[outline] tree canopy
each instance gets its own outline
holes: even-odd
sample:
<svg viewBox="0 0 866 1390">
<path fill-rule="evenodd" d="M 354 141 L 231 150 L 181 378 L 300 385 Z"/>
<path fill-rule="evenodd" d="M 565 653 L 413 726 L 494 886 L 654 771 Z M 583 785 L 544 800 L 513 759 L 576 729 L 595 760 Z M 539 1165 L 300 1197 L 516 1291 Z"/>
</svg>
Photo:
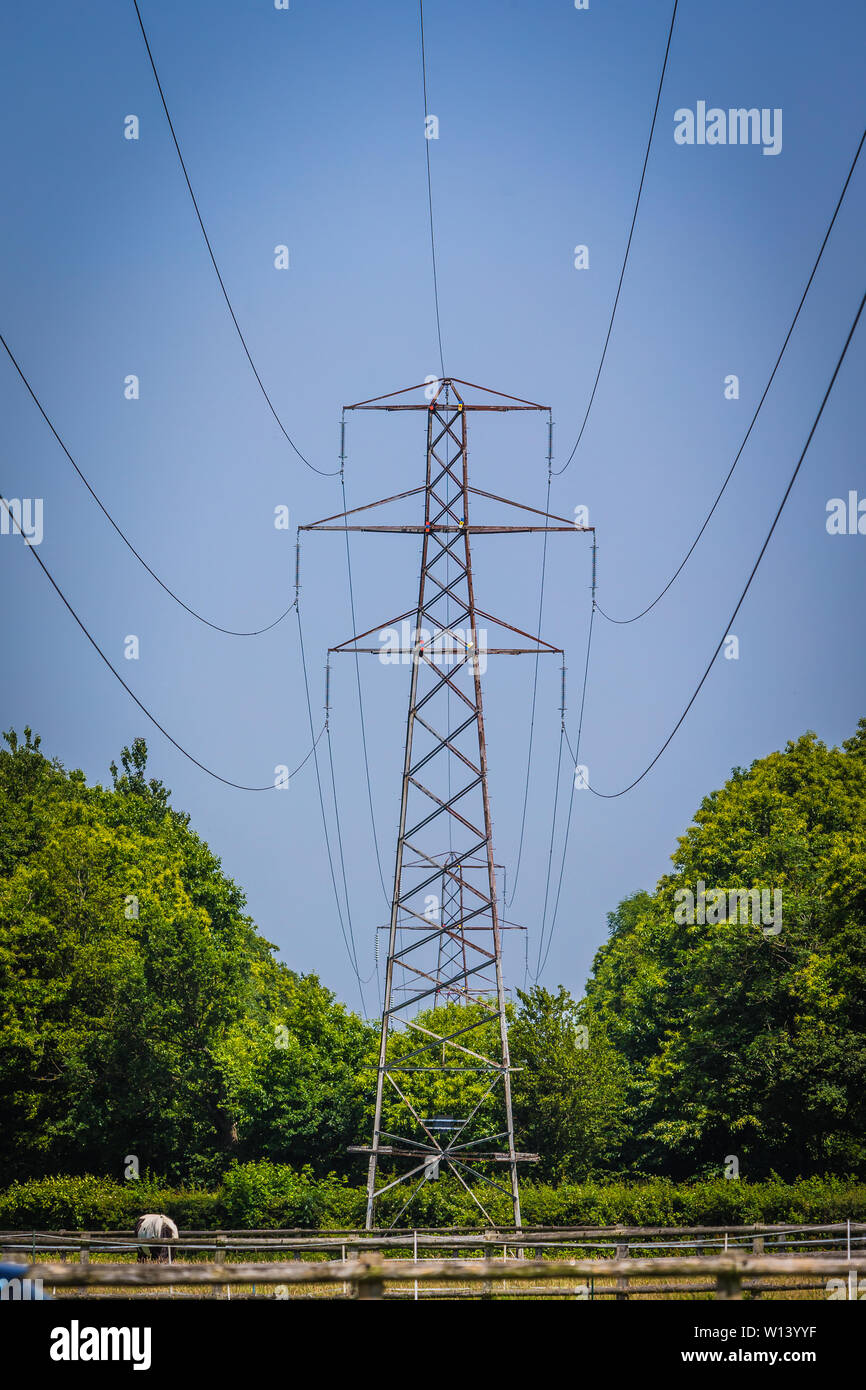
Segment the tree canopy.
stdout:
<svg viewBox="0 0 866 1390">
<path fill-rule="evenodd" d="M 132 1155 L 141 1170 L 175 1181 L 211 1182 L 237 1161 L 286 1164 L 363 1179 L 363 1164 L 346 1147 L 369 1142 L 379 1030 L 344 1007 L 315 975 L 299 975 L 281 961 L 246 913 L 244 896 L 157 778 L 148 777 L 145 741 L 123 750 L 110 787 L 88 786 L 83 775 L 43 756 L 38 738 L 25 728 L 23 741 L 10 731 L 0 758 L 0 1158 L 9 1179 L 92 1172 L 122 1178 Z M 866 720 L 839 749 L 809 733 L 751 765 L 704 799 L 654 891 L 631 893 L 609 916 L 609 938 L 597 953 L 583 1000 L 538 986 L 508 1002 L 517 1146 L 542 1155 L 535 1175 L 555 1182 L 614 1176 L 718 1177 L 734 1157 L 742 1177 L 866 1174 Z M 481 1095 L 479 1077 L 410 1072 L 406 1091 L 418 1113 L 469 1115 Z M 416 1020 L 436 1033 L 452 1031 L 483 1005 L 450 1003 Z M 471 1044 L 494 1053 L 496 1024 L 487 1018 Z M 389 1095 L 382 1124 L 408 1132 Z M 392 1038 L 395 1056 L 418 1047 L 411 1032 Z M 779 893 L 779 917 L 763 910 Z"/>
<path fill-rule="evenodd" d="M 839 748 L 828 748 L 811 732 L 733 775 L 723 788 L 706 797 L 673 856 L 674 872 L 661 879 L 652 895 L 641 891 L 625 899 L 609 918 L 610 938 L 596 956 L 587 990 L 586 1016 L 599 1022 L 628 1071 L 626 1168 L 677 1177 L 718 1173 L 732 1155 L 742 1176 L 795 1176 L 823 1172 L 866 1172 L 866 721 L 861 720 L 856 734 Z M 743 921 L 743 910 L 714 921 L 711 890 L 780 890 L 781 922 Z M 682 912 L 687 890 L 695 900 L 695 913 Z M 706 912 L 700 914 L 698 895 L 706 890 Z"/>
<path fill-rule="evenodd" d="M 0 1090 L 3 1101 L 0 1158 L 10 1177 L 56 1171 L 122 1174 L 129 1154 L 146 1170 L 176 1178 L 208 1180 L 234 1157 L 263 1154 L 332 1166 L 355 1135 L 364 1110 L 356 1079 L 361 1056 L 373 1041 L 369 1028 L 343 1008 L 315 976 L 302 977 L 285 967 L 245 913 L 244 896 L 182 814 L 171 809 L 167 788 L 146 776 L 147 749 L 142 739 L 125 749 L 111 789 L 87 786 L 83 775 L 45 758 L 28 729 L 23 744 L 10 732 L 0 760 Z"/>
</svg>

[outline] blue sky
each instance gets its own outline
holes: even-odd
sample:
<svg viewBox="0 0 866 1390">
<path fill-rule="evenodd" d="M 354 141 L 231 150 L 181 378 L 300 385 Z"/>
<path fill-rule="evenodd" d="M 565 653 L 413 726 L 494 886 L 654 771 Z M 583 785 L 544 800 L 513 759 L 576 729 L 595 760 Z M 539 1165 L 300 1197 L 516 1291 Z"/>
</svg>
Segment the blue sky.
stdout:
<svg viewBox="0 0 866 1390">
<path fill-rule="evenodd" d="M 227 627 L 269 623 L 293 597 L 295 524 L 341 510 L 337 481 L 309 473 L 288 448 L 263 402 L 228 317 L 171 143 L 131 3 L 49 3 L 0 15 L 5 213 L 0 234 L 0 327 L 78 464 L 150 565 L 191 605 Z M 784 0 L 711 6 L 681 0 L 635 237 L 603 377 L 579 452 L 551 494 L 555 513 L 587 504 L 599 539 L 599 602 L 617 617 L 643 608 L 678 566 L 733 458 L 798 302 L 864 126 L 861 66 L 866 12 L 855 3 Z M 408 385 L 436 372 L 417 9 L 414 4 L 293 1 L 286 13 L 261 0 L 140 4 L 189 170 L 236 311 L 271 396 L 301 449 L 322 468 L 335 467 L 341 405 Z M 669 0 L 516 3 L 427 0 L 429 108 L 441 121 L 431 152 L 447 372 L 553 406 L 558 467 L 577 436 L 596 369 L 628 232 L 670 16 Z M 719 660 L 680 733 L 653 772 L 631 794 L 611 803 L 576 794 L 563 897 L 544 981 L 580 992 L 610 911 L 627 892 L 654 884 L 702 798 L 731 772 L 811 728 L 831 744 L 849 735 L 864 710 L 862 610 L 866 537 L 827 535 L 826 501 L 866 487 L 862 458 L 864 338 L 856 337 L 782 520 L 737 623 L 739 661 Z M 0 360 L 4 495 L 44 498 L 43 560 L 139 697 L 194 756 L 235 781 L 268 782 L 276 763 L 297 764 L 310 746 L 295 619 L 256 639 L 230 639 L 194 623 L 138 567 L 75 476 L 8 362 Z M 359 996 L 339 932 L 310 764 L 286 793 L 244 794 L 207 779 L 154 731 L 95 656 L 18 539 L 0 536 L 5 625 L 0 700 L 3 727 L 33 725 L 48 752 L 103 782 L 122 745 L 144 733 L 158 774 L 246 892 L 254 919 L 296 970 L 313 971 L 357 1008 Z M 858 167 L 788 352 L 732 482 L 697 552 L 659 607 L 630 628 L 596 622 L 581 755 L 600 789 L 617 789 L 644 767 L 672 727 L 723 630 L 807 435 L 861 295 L 866 171 Z M 373 970 L 375 928 L 386 916 L 372 849 L 352 665 L 333 670 L 333 736 L 352 914 L 363 975 Z M 533 661 L 492 657 L 485 685 L 496 859 L 513 866 L 518 844 Z M 559 718 L 556 662 L 541 668 L 526 848 L 511 919 L 525 923 L 534 961 L 545 878 Z M 363 672 L 376 823 L 388 881 L 397 816 L 408 673 L 370 659 Z M 350 420 L 346 482 L 350 506 L 421 483 L 424 427 L 415 416 L 364 416 Z M 472 420 L 472 483 L 542 507 L 547 443 L 542 419 L 513 416 Z M 324 651 L 352 632 L 341 536 L 304 540 L 302 611 L 314 705 L 322 706 Z M 583 537 L 551 537 L 543 635 L 567 650 L 570 719 L 576 716 L 589 610 L 589 549 Z M 530 629 L 537 610 L 541 539 L 479 539 L 475 551 L 478 604 Z M 413 538 L 354 538 L 355 607 L 362 630 L 412 605 L 418 554 Z M 783 109 L 783 152 L 674 144 L 674 111 L 698 103 Z M 509 933 L 505 969 L 510 985 L 523 983 L 523 941 Z M 273 508 L 291 507 L 292 532 L 274 530 Z M 273 247 L 290 246 L 291 270 L 274 270 Z M 573 269 L 575 244 L 590 246 L 590 270 Z M 140 636 L 140 660 L 123 660 L 125 635 Z M 140 116 L 140 140 L 122 138 L 127 114 Z M 723 379 L 738 374 L 741 399 L 725 401 Z M 141 378 L 140 400 L 123 398 L 128 373 Z"/>
</svg>

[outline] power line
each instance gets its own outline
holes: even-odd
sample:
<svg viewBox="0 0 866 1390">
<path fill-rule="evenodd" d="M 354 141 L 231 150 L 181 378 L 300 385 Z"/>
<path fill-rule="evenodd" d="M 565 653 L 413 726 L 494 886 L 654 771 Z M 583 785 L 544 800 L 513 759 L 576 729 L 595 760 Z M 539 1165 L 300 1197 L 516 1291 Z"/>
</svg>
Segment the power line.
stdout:
<svg viewBox="0 0 866 1390">
<path fill-rule="evenodd" d="M 555 476 L 560 476 L 569 466 L 580 444 L 593 404 L 603 368 L 616 314 L 638 213 L 659 106 L 677 10 L 678 0 L 674 0 L 670 26 L 647 145 L 636 199 L 624 257 L 605 339 L 594 383 L 587 408 L 576 441 L 564 466 L 555 472 Z"/>
<path fill-rule="evenodd" d="M 282 434 L 296 455 L 309 469 L 322 476 L 335 476 L 339 470 L 323 470 L 311 463 L 299 449 L 285 427 L 265 387 L 240 326 L 218 265 L 188 173 L 166 100 L 137 0 L 133 0 L 134 6 L 156 84 L 179 161 L 208 252 L 224 298 L 245 354 L 265 401 Z"/>
<path fill-rule="evenodd" d="M 330 722 L 326 718 L 327 745 L 334 810 L 335 825 L 337 838 L 339 860 L 346 908 L 346 914 L 350 936 L 354 948 L 355 943 L 351 909 L 351 898 L 349 893 L 339 809 L 339 799 L 337 793 L 332 744 L 330 729 Z M 376 968 L 362 981 L 359 975 L 359 985 L 369 983 Z M 357 954 L 354 961 L 357 967 Z"/>
<path fill-rule="evenodd" d="M 556 766 L 556 778 L 547 861 L 547 869 L 538 950 L 536 960 L 537 967 L 534 977 L 536 983 L 541 972 L 540 959 L 544 941 L 545 923 L 547 914 L 558 809 L 561 774 L 563 745 L 565 734 L 565 725 L 563 720 L 561 725 Z"/>
<path fill-rule="evenodd" d="M 445 374 L 438 283 L 436 247 L 435 239 L 430 149 L 430 140 L 427 135 L 426 124 L 428 116 L 427 77 L 424 31 L 423 0 L 419 0 L 420 38 L 423 92 L 424 102 L 426 161 L 430 234 L 435 309 L 440 365 L 440 374 L 443 379 Z"/>
<path fill-rule="evenodd" d="M 781 360 L 820 262 L 866 137 L 864 132 L 796 312 L 766 387 L 732 466 L 711 510 L 688 553 L 668 584 L 650 605 L 633 619 L 625 620 L 609 619 L 597 603 L 593 603 L 587 645 L 576 746 L 573 750 L 566 731 L 565 737 L 575 768 L 578 763 L 591 650 L 593 619 L 596 610 L 610 621 L 634 621 L 641 617 L 657 603 L 678 576 L 696 546 L 724 491 L 748 439 Z M 635 781 L 618 793 L 610 794 L 595 792 L 597 796 L 612 798 L 625 794 L 645 776 L 672 740 L 705 681 L 750 586 L 788 497 L 832 388 L 863 308 L 862 301 L 805 446 L 764 544 L 734 612 L 703 676 L 691 699 L 670 736 L 651 763 Z M 573 780 L 566 822 L 557 888 L 544 957 L 534 978 L 536 982 L 546 966 L 556 922 L 563 882 L 573 807 L 575 784 Z M 544 934 L 544 916 L 542 922 L 542 941 Z"/>
<path fill-rule="evenodd" d="M 276 784 L 272 782 L 261 786 L 239 784 L 215 772 L 189 753 L 162 725 L 135 694 L 116 669 L 89 631 L 56 582 L 32 544 L 28 548 L 64 605 L 96 652 L 130 697 L 142 712 L 159 731 L 182 755 L 212 778 L 235 789 L 254 792 L 274 790 Z M 300 771 L 315 751 L 324 730 L 324 725 L 317 736 L 311 728 L 311 735 L 315 738 L 312 746 L 302 761 L 289 776 L 293 776 Z M 12 519 L 18 532 L 24 537 L 24 532 L 5 498 L 0 495 L 0 505 Z"/>
<path fill-rule="evenodd" d="M 740 610 L 754 578 L 772 537 L 785 506 L 793 488 L 798 474 L 809 447 L 823 413 L 838 374 L 847 353 L 863 310 L 863 304 L 866 304 L 866 294 L 860 300 L 859 308 L 849 330 L 847 339 L 838 360 L 820 406 L 798 460 L 782 499 L 768 531 L 764 542 L 750 574 L 744 588 L 731 615 L 708 664 L 692 695 L 668 737 L 664 741 L 652 762 L 627 786 L 616 792 L 608 792 L 596 791 L 594 786 L 588 784 L 588 789 L 594 795 L 610 801 L 624 795 L 638 785 L 657 762 L 664 751 L 673 739 L 699 694 L 708 676 L 729 632 L 733 626 L 735 618 Z M 545 953 L 545 957 L 534 977 L 536 981 L 545 966 L 550 950 L 550 942 L 553 936 L 553 927 L 555 927 L 557 909 L 559 909 L 559 900 L 562 889 L 564 869 L 566 862 L 566 852 L 569 845 L 569 832 L 571 824 L 571 809 L 573 809 L 574 795 L 574 780 L 571 786 L 571 796 L 569 804 L 569 814 L 566 821 L 566 834 L 564 834 L 562 863 L 560 867 L 559 882 L 557 885 L 556 896 L 552 919 L 550 919 L 550 929 L 548 937 L 548 948 Z M 578 719 L 577 744 L 572 750 L 568 735 L 566 733 L 566 740 L 569 744 L 569 751 L 576 767 L 580 753 L 580 743 L 582 727 L 584 727 L 584 707 L 587 696 L 587 686 L 589 670 L 589 656 L 592 646 L 592 620 L 595 616 L 595 611 L 598 606 L 595 602 L 592 606 L 592 612 L 589 616 L 589 632 L 587 644 L 587 660 L 584 667 L 584 688 L 582 688 L 580 712 L 580 721 Z M 544 938 L 544 917 L 542 917 L 542 938 Z M 541 947 L 538 952 L 541 954 Z"/>
<path fill-rule="evenodd" d="M 359 656 L 356 651 L 354 656 L 363 759 L 364 763 L 367 793 L 375 855 L 379 879 L 386 903 L 390 908 L 391 902 L 385 883 L 380 854 L 373 803 L 360 668 Z M 345 536 L 348 582 L 352 628 L 353 633 L 357 631 L 349 535 L 348 529 Z M 340 474 L 344 511 L 348 511 L 346 496 L 344 473 L 345 453 L 345 418 L 341 422 L 341 467 Z"/>
<path fill-rule="evenodd" d="M 133 555 L 152 578 L 177 604 L 198 621 L 212 629 L 228 635 L 243 637 L 261 635 L 277 626 L 292 610 L 294 603 L 272 622 L 263 628 L 249 631 L 232 630 L 210 621 L 187 604 L 167 585 L 151 567 L 132 543 L 115 520 L 93 488 L 59 434 L 4 337 L 0 333 L 0 342 L 52 434 L 87 490 L 115 531 Z"/>
<path fill-rule="evenodd" d="M 819 422 L 852 338 L 866 300 L 864 295 L 803 450 L 763 545 L 732 615 L 707 667 L 690 700 L 670 735 L 646 769 L 634 781 L 617 793 L 602 793 L 589 786 L 596 796 L 611 799 L 624 795 L 643 779 L 671 742 L 705 682 L 750 587 L 780 517 Z M 861 151 L 866 136 L 864 132 L 796 313 L 768 383 L 725 484 L 729 479 L 748 438 L 772 381 L 813 279 Z M 575 784 L 573 780 L 568 809 L 558 881 L 545 955 L 534 978 L 536 982 L 544 969 L 549 955 L 562 889 L 573 806 Z M 572 748 L 566 731 L 565 737 L 575 768 L 578 762 L 591 652 L 593 621 L 596 610 L 606 616 L 594 600 L 590 618 L 576 747 Z M 700 532 L 684 561 L 670 582 L 674 581 L 700 538 Z M 544 934 L 544 916 L 542 922 L 542 941 Z M 712 509 L 702 530 L 712 515 Z"/>
<path fill-rule="evenodd" d="M 335 871 L 317 751 L 315 744 L 312 750 L 329 868 L 340 928 L 352 970 L 357 981 L 362 1008 L 363 1016 L 367 1018 L 367 1010 L 357 958 L 357 952 L 350 918 L 349 925 L 349 933 L 347 934 L 340 900 Z M 299 604 L 295 603 L 295 610 L 297 619 L 305 695 L 311 734 L 314 727 L 312 707 Z"/>
<path fill-rule="evenodd" d="M 541 960 L 533 979 L 536 983 L 546 966 L 555 928 L 563 882 L 576 785 L 576 771 L 578 762 L 586 698 L 592 641 L 594 617 L 597 605 L 595 601 L 595 584 L 593 580 L 593 599 L 590 614 L 578 723 L 576 745 L 573 750 L 564 723 L 562 731 L 571 757 L 574 770 L 571 780 L 571 785 L 557 886 L 544 958 L 540 960 L 543 940 L 550 871 L 550 863 L 548 863 L 548 882 L 545 889 L 545 912 L 542 919 L 542 928 L 537 961 Z"/>
<path fill-rule="evenodd" d="M 607 621 L 620 625 L 626 625 L 637 621 L 651 611 L 671 587 L 682 571 L 697 546 L 723 495 L 749 439 L 777 372 L 820 263 L 866 138 L 866 130 L 864 130 L 852 163 L 804 290 L 766 385 L 732 464 L 710 509 L 693 542 L 679 566 L 657 597 L 640 612 L 630 618 L 624 619 L 613 618 L 599 607 L 598 611 Z"/>
<path fill-rule="evenodd" d="M 614 793 L 601 792 L 590 786 L 589 790 L 599 798 L 614 799 L 629 792 L 645 777 L 662 755 L 680 728 L 703 686 L 740 610 L 768 546 L 799 472 L 840 370 L 860 318 L 866 299 L 864 294 L 810 431 L 766 537 L 740 596 L 708 664 L 687 704 L 666 740 L 646 768 L 624 788 Z"/>
<path fill-rule="evenodd" d="M 520 832 L 513 885 L 510 897 L 506 901 L 506 906 L 510 907 L 515 901 L 524 844 L 533 748 L 540 654 L 539 649 L 535 655 L 527 761 L 524 785 Z M 545 588 L 548 534 L 545 530 L 543 544 L 538 618 L 535 631 L 541 634 Z M 552 478 L 551 464 L 552 456 L 552 419 L 548 419 L 549 434 L 548 472 L 545 513 L 549 513 Z"/>
</svg>

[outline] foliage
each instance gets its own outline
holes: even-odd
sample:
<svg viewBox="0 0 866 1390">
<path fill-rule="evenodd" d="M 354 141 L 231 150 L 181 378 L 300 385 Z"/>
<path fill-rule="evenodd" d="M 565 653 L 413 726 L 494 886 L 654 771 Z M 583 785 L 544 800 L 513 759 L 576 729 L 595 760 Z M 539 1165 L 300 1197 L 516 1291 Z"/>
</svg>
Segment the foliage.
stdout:
<svg viewBox="0 0 866 1390">
<path fill-rule="evenodd" d="M 584 1022 L 584 1011 L 561 986 L 555 995 L 538 986 L 529 993 L 517 992 L 521 1006 L 509 1031 L 511 1058 L 516 1070 L 513 1076 L 513 1101 L 515 1125 L 521 1148 L 539 1154 L 541 1161 L 536 1171 L 540 1177 L 563 1180 L 601 1173 L 615 1167 L 625 1134 L 624 1116 L 626 1072 L 599 1019 Z"/>
<path fill-rule="evenodd" d="M 319 1174 L 334 1166 L 356 1168 L 345 1152 L 348 1143 L 363 1141 L 370 1134 L 364 1110 L 373 1072 L 364 1068 L 375 1060 L 376 1032 L 340 1004 L 315 976 L 301 977 L 282 969 L 268 981 L 264 1015 L 248 1014 L 234 1022 L 214 1050 L 240 1136 L 239 1156 L 256 1156 L 298 1164 L 311 1163 Z"/>
<path fill-rule="evenodd" d="M 228 1226 L 252 1228 L 321 1227 L 330 1225 L 335 1214 L 354 1200 L 357 1208 L 357 1195 L 332 1174 L 316 1179 L 309 1164 L 298 1171 L 287 1165 L 276 1165 L 268 1161 L 259 1161 L 233 1167 L 224 1175 L 220 1198 Z"/>
<path fill-rule="evenodd" d="M 830 750 L 811 733 L 733 775 L 724 788 L 706 797 L 674 856 L 674 873 L 661 879 L 654 894 L 640 893 L 624 901 L 610 919 L 611 937 L 597 954 L 587 992 L 586 1016 L 601 1026 L 628 1069 L 628 1141 L 623 1150 L 624 1168 L 682 1176 L 720 1174 L 728 1155 L 738 1156 L 741 1175 L 759 1179 L 775 1171 L 788 1178 L 826 1172 L 866 1172 L 866 721 L 861 721 L 856 736 Z M 740 919 L 677 924 L 678 889 L 695 891 L 701 880 L 709 888 L 781 889 L 783 927 L 778 934 Z"/>
<path fill-rule="evenodd" d="M 47 1177 L 14 1183 L 0 1194 L 0 1228 L 42 1230 L 132 1230 L 137 1217 L 147 1211 L 162 1211 L 186 1229 L 206 1229 L 224 1224 L 224 1209 L 219 1195 L 204 1190 L 176 1189 L 154 1180 L 122 1183 L 90 1175 Z"/>
<path fill-rule="evenodd" d="M 590 1032 L 582 1022 L 581 1009 L 562 986 L 555 995 L 538 986 L 529 992 L 517 991 L 519 1006 L 507 1005 L 515 1126 L 520 1148 L 541 1155 L 537 1175 L 557 1179 L 607 1171 L 616 1161 L 623 1134 L 625 1071 L 597 1020 Z M 486 1000 L 466 1005 L 452 1002 L 418 1015 L 412 1028 L 391 1035 L 388 1062 L 429 1066 L 431 1055 L 428 1033 L 453 1038 L 466 1052 L 447 1051 L 447 1061 L 455 1068 L 468 1068 L 444 1073 L 431 1070 L 408 1071 L 399 1077 L 400 1089 L 419 1119 L 444 1115 L 468 1122 L 459 1134 L 460 1145 L 502 1134 L 505 1118 L 503 1087 L 497 1084 L 483 1105 L 491 1081 L 473 1067 L 479 1056 L 499 1060 L 499 1024 Z M 424 1141 L 424 1132 L 395 1090 L 385 1091 L 382 1126 L 385 1131 Z M 482 1147 L 501 1147 L 501 1139 Z M 462 1155 L 471 1164 L 471 1149 Z"/>
<path fill-rule="evenodd" d="M 350 1229 L 363 1227 L 365 1192 L 361 1185 L 350 1186 L 332 1175 L 317 1179 L 309 1172 L 263 1162 L 232 1166 L 216 1190 L 173 1189 L 155 1179 L 124 1183 L 92 1176 L 54 1177 L 15 1183 L 0 1193 L 0 1228 L 7 1230 L 70 1230 L 132 1229 L 136 1217 L 146 1210 L 162 1211 L 175 1219 L 181 1229 L 273 1229 L 299 1227 Z M 793 1224 L 866 1219 L 866 1184 L 851 1179 L 811 1177 L 790 1185 L 775 1177 L 756 1183 L 720 1179 L 688 1184 L 661 1179 L 552 1184 L 527 1181 L 522 1186 L 523 1220 L 527 1227 L 574 1225 L 677 1226 L 766 1223 Z M 406 1229 L 453 1225 L 480 1229 L 486 1224 L 469 1193 L 450 1177 L 423 1186 L 418 1201 L 397 1224 Z M 511 1223 L 510 1200 L 486 1187 L 476 1189 L 496 1223 Z M 405 1199 L 397 1188 L 381 1199 L 381 1222 L 388 1225 Z"/>
<path fill-rule="evenodd" d="M 2 1198 L 13 1209 L 91 1224 L 102 1209 L 114 1220 L 138 1207 L 147 1187 L 119 1182 L 134 1155 L 141 1170 L 164 1174 L 165 1200 L 211 1203 L 209 1219 L 241 1224 L 356 1224 L 364 1219 L 363 1162 L 346 1148 L 369 1141 L 378 1031 L 340 1004 L 315 976 L 299 976 L 278 960 L 245 911 L 245 897 L 148 769 L 144 739 L 123 750 L 107 789 L 43 756 L 38 738 L 25 728 L 23 742 L 10 730 L 0 757 L 0 1160 L 5 1177 L 22 1181 Z M 866 1174 L 866 720 L 853 738 L 834 749 L 810 733 L 743 770 L 705 798 L 655 891 L 633 893 L 609 917 L 610 937 L 596 956 L 584 1000 L 536 986 L 507 1005 L 517 1146 L 542 1156 L 522 1196 L 527 1220 L 746 1220 L 761 1204 L 784 1220 L 807 1219 L 808 1204 L 861 1203 L 820 1174 Z M 390 1063 L 411 1066 L 430 1057 L 428 1033 L 457 1035 L 465 1070 L 394 1072 L 417 1119 L 446 1115 L 468 1122 L 459 1142 L 499 1141 L 505 1120 L 501 1084 L 480 1107 L 487 1083 L 471 1055 L 498 1056 L 498 1023 L 484 1000 L 428 1010 L 389 1042 Z M 682 891 L 706 888 L 782 890 L 781 932 L 748 921 L 677 920 Z M 474 1196 L 445 1170 L 438 1182 L 425 1182 L 405 1219 L 400 1210 L 411 1189 L 396 1187 L 381 1200 L 381 1219 L 420 1224 L 471 1224 L 482 1219 Z M 420 1139 L 424 1132 L 390 1085 L 383 1108 L 382 1130 Z M 510 1219 L 509 1197 L 486 1184 L 475 1193 L 496 1222 Z M 745 1182 L 720 1179 L 732 1154 Z"/>
<path fill-rule="evenodd" d="M 146 779 L 146 748 L 142 739 L 124 751 L 113 789 L 87 788 L 83 775 L 46 759 L 27 729 L 23 745 L 11 732 L 0 758 L 0 1088 L 4 1120 L 0 1134 L 2 1171 L 13 1177 L 94 1170 L 124 1175 L 129 1156 L 175 1180 L 213 1181 L 236 1158 L 272 1153 L 327 1170 L 357 1137 L 363 1111 L 356 1078 L 373 1035 L 312 977 L 299 977 L 281 964 L 244 911 L 244 897 L 188 823 L 188 817 L 169 808 L 169 793 L 157 779 Z"/>
<path fill-rule="evenodd" d="M 477 1110 L 491 1083 L 482 1072 L 474 1069 L 478 1057 L 499 1059 L 499 1020 L 487 1001 L 464 1004 L 453 1002 L 419 1013 L 413 1021 L 414 1027 L 391 1033 L 388 1055 L 390 1067 L 418 1065 L 422 1070 L 403 1072 L 398 1083 L 406 1099 L 420 1118 L 447 1116 L 466 1121 Z M 382 1129 L 399 1134 L 416 1133 L 415 1137 L 424 1140 L 423 1130 L 414 1125 L 406 1105 L 393 1089 L 387 1089 L 383 1101 Z M 480 1113 L 480 1118 L 466 1127 L 461 1139 L 467 1142 L 482 1133 L 479 1124 L 501 1128 L 501 1115 L 486 1105 Z M 454 1038 L 445 1052 L 445 1065 L 460 1069 L 447 1072 L 431 1070 L 442 1059 L 442 1048 L 432 1044 L 428 1034 Z M 372 1105 L 367 1112 L 372 1116 Z"/>
</svg>

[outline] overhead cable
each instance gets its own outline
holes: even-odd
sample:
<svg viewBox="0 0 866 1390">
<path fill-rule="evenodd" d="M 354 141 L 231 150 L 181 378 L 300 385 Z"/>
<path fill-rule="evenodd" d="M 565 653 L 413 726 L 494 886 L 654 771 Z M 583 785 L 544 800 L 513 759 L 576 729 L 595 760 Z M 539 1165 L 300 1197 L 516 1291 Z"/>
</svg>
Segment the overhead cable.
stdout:
<svg viewBox="0 0 866 1390">
<path fill-rule="evenodd" d="M 136 695 L 111 662 L 70 603 L 33 546 L 29 544 L 28 549 L 61 600 L 91 645 L 120 684 L 145 716 L 182 755 L 209 776 L 226 785 L 239 790 L 255 792 L 274 790 L 277 785 L 276 780 L 263 785 L 240 784 L 215 772 L 189 752 L 170 734 Z M 317 735 L 311 730 L 314 740 L 310 749 L 298 766 L 288 775 L 289 779 L 300 771 L 315 751 L 324 730 L 324 725 Z M 11 507 L 4 497 L 0 496 L 0 506 L 12 520 L 19 534 L 24 538 L 24 533 Z"/>
<path fill-rule="evenodd" d="M 150 576 L 177 604 L 198 621 L 211 628 L 227 635 L 246 637 L 261 635 L 277 626 L 293 610 L 294 602 L 277 618 L 262 628 L 251 630 L 233 630 L 215 623 L 200 614 L 177 595 L 155 572 L 128 538 L 95 491 L 56 429 L 4 337 L 0 333 L 0 342 L 55 439 L 89 493 L 122 541 Z"/>
<path fill-rule="evenodd" d="M 718 493 L 694 540 L 677 569 L 657 596 L 638 613 L 629 618 L 613 618 L 598 605 L 598 610 L 601 616 L 611 623 L 625 625 L 638 621 L 653 609 L 668 591 L 684 568 L 702 537 L 731 479 L 752 432 L 781 362 L 820 263 L 866 138 L 866 130 L 864 130 L 844 184 L 800 300 L 765 387 L 735 457 Z"/>
<path fill-rule="evenodd" d="M 607 799 L 614 799 L 627 793 L 637 786 L 654 766 L 670 744 L 697 698 L 730 631 L 754 579 L 800 470 L 835 383 L 860 318 L 866 298 L 864 294 L 802 451 L 797 462 L 765 539 L 739 598 L 708 663 L 694 691 L 670 733 L 653 758 L 639 775 L 617 792 L 602 792 L 589 785 L 589 789 L 595 796 Z"/>
<path fill-rule="evenodd" d="M 603 368 L 617 310 L 636 223 L 660 101 L 677 10 L 678 0 L 674 0 L 668 37 L 657 92 L 651 125 L 635 204 L 615 297 L 593 387 L 582 423 L 575 443 L 563 467 L 555 472 L 555 476 L 559 476 L 566 471 L 573 459 L 583 436 L 596 394 Z"/>
<path fill-rule="evenodd" d="M 445 377 L 444 357 L 439 296 L 436 244 L 435 237 L 430 146 L 430 137 L 427 127 L 428 118 L 430 114 L 428 110 L 427 75 L 424 29 L 423 0 L 419 0 L 420 37 L 421 59 L 425 125 L 426 164 L 429 222 L 435 311 L 441 379 Z"/>
<path fill-rule="evenodd" d="M 339 470 L 324 470 L 311 463 L 294 442 L 275 407 L 261 377 L 241 328 L 216 259 L 190 179 L 167 103 L 137 0 L 133 0 L 134 7 L 168 125 L 182 171 L 203 237 L 224 298 L 239 339 L 262 395 L 280 431 L 298 458 L 312 471 L 322 476 L 335 476 Z"/>
</svg>

